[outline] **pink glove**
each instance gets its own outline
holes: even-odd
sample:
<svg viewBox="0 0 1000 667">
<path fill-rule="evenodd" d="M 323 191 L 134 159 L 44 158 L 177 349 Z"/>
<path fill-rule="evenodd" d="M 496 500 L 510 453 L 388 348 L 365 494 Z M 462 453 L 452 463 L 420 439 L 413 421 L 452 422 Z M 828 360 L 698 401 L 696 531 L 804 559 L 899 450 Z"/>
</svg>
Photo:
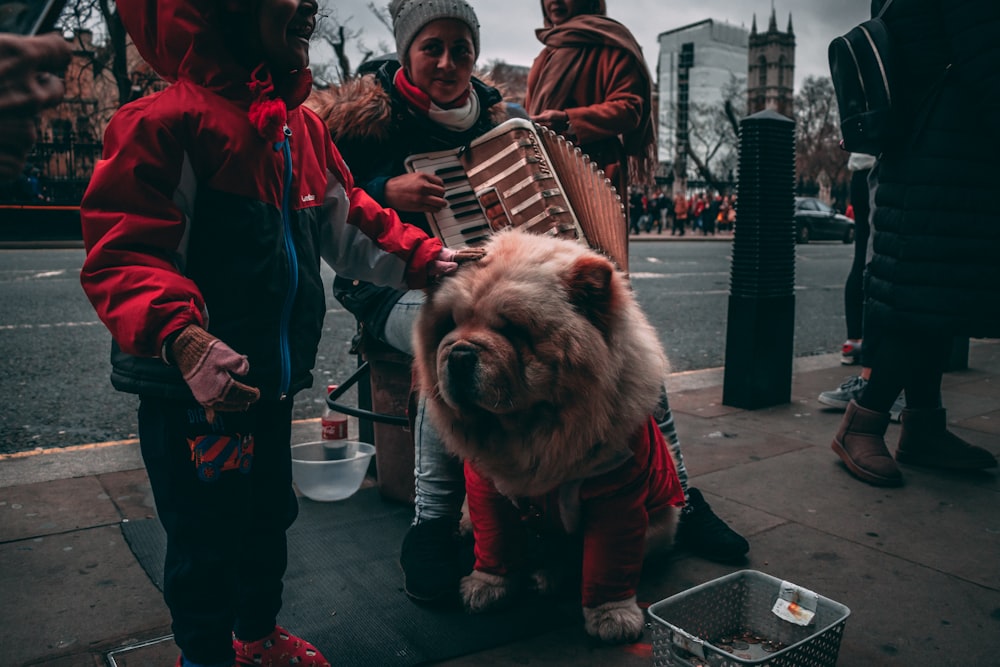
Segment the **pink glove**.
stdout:
<svg viewBox="0 0 1000 667">
<path fill-rule="evenodd" d="M 196 400 L 205 408 L 207 421 L 213 422 L 215 410 L 226 412 L 247 410 L 251 404 L 259 399 L 260 393 L 258 389 L 236 381 L 232 375 L 246 375 L 250 369 L 246 355 L 241 355 L 197 325 L 188 325 L 177 337 L 172 344 L 171 351 L 175 362 Z"/>
</svg>

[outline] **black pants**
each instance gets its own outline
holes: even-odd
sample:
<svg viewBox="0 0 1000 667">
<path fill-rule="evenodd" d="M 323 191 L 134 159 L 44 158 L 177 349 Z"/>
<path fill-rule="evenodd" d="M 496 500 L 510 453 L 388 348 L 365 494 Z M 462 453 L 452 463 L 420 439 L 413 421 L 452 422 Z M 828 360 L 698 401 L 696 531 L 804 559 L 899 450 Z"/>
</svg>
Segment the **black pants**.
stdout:
<svg viewBox="0 0 1000 667">
<path fill-rule="evenodd" d="M 154 495 L 157 511 L 167 537 L 163 596 L 170 610 L 176 643 L 189 660 L 201 663 L 233 661 L 232 633 L 247 641 L 259 640 L 273 630 L 281 604 L 282 580 L 287 565 L 286 530 L 296 518 L 298 507 L 291 483 L 290 441 L 292 400 L 258 403 L 247 413 L 219 413 L 212 424 L 206 423 L 203 409 L 197 404 L 142 397 L 138 419 L 141 450 Z"/>
<path fill-rule="evenodd" d="M 863 339 L 864 283 L 864 274 L 867 264 L 867 249 L 870 232 L 870 210 L 868 177 L 870 169 L 853 171 L 850 186 L 850 196 L 855 215 L 855 234 L 853 262 L 845 286 L 845 315 L 848 340 Z"/>
<path fill-rule="evenodd" d="M 687 218 L 675 217 L 674 216 L 671 232 L 673 236 L 676 232 L 679 235 L 684 235 L 687 222 Z"/>
</svg>

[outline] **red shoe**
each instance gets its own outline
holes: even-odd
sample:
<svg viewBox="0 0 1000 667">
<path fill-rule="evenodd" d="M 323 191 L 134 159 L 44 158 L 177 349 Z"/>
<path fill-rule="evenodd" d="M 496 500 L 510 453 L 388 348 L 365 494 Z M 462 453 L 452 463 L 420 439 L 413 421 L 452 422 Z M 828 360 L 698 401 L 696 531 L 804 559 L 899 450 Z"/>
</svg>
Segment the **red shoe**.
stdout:
<svg viewBox="0 0 1000 667">
<path fill-rule="evenodd" d="M 262 639 L 251 642 L 244 642 L 234 637 L 233 643 L 237 665 L 258 665 L 264 667 L 284 667 L 288 666 L 305 667 L 330 667 L 330 664 L 313 645 L 291 634 L 278 625 L 273 632 Z"/>
</svg>

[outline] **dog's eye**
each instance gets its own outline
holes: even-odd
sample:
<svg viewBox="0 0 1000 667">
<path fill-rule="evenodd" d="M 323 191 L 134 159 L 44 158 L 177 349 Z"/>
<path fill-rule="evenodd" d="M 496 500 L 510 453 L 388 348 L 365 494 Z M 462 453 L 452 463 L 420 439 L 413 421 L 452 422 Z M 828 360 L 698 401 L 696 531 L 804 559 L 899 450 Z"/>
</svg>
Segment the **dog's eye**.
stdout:
<svg viewBox="0 0 1000 667">
<path fill-rule="evenodd" d="M 447 313 L 441 315 L 436 322 L 434 327 L 435 339 L 439 340 L 456 328 L 456 323 L 451 313 Z"/>
<path fill-rule="evenodd" d="M 497 331 L 506 339 L 528 345 L 530 345 L 532 341 L 530 330 L 526 327 L 510 321 L 505 321 L 498 327 Z"/>
</svg>

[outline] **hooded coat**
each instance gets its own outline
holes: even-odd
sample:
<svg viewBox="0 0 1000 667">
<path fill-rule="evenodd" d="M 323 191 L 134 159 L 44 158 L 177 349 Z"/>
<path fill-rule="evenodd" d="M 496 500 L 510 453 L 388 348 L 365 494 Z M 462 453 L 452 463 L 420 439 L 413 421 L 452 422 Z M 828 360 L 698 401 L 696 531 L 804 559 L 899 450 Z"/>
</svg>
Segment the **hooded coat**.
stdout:
<svg viewBox="0 0 1000 667">
<path fill-rule="evenodd" d="M 480 117 L 472 127 L 462 132 L 450 130 L 432 121 L 425 115 L 413 112 L 392 84 L 401 64 L 389 58 L 373 73 L 347 81 L 323 103 L 319 113 L 325 120 L 341 153 L 350 166 L 357 184 L 382 205 L 386 205 L 385 188 L 387 180 L 406 173 L 405 160 L 413 154 L 450 149 L 467 144 L 509 118 L 510 114 L 499 90 L 477 79 L 472 79 L 473 92 L 479 99 Z M 369 335 L 381 339 L 386 319 L 405 291 L 371 284 L 338 275 L 334 282 L 334 295 L 358 320 Z M 425 213 L 400 211 L 401 219 L 430 233 Z"/>
<path fill-rule="evenodd" d="M 981 337 L 1000 337 L 1000 208 L 996 191 L 1000 180 L 1000 65 L 1000 3 L 977 0 L 913 0 L 891 4 L 884 17 L 893 40 L 893 58 L 898 78 L 893 102 L 909 129 L 904 140 L 878 158 L 874 216 L 874 243 L 866 289 L 866 318 L 878 329 L 917 336 L 927 333 Z"/>
<path fill-rule="evenodd" d="M 309 70 L 271 73 L 263 65 L 248 71 L 225 47 L 227 41 L 213 23 L 206 8 L 221 4 L 192 0 L 119 2 L 119 15 L 143 58 L 171 85 L 162 91 L 127 104 L 114 115 L 105 135 L 103 159 L 98 163 L 80 209 L 87 256 L 80 276 L 83 288 L 114 339 L 112 383 L 120 390 L 183 400 L 193 398 L 176 368 L 163 363 L 163 347 L 173 334 L 192 324 L 199 325 L 250 360 L 247 383 L 260 388 L 262 399 L 278 399 L 309 386 L 327 303 L 319 263 L 321 256 L 340 274 L 400 287 L 421 287 L 442 243 L 401 221 L 356 187 L 322 120 L 302 104 L 312 89 Z"/>
</svg>

